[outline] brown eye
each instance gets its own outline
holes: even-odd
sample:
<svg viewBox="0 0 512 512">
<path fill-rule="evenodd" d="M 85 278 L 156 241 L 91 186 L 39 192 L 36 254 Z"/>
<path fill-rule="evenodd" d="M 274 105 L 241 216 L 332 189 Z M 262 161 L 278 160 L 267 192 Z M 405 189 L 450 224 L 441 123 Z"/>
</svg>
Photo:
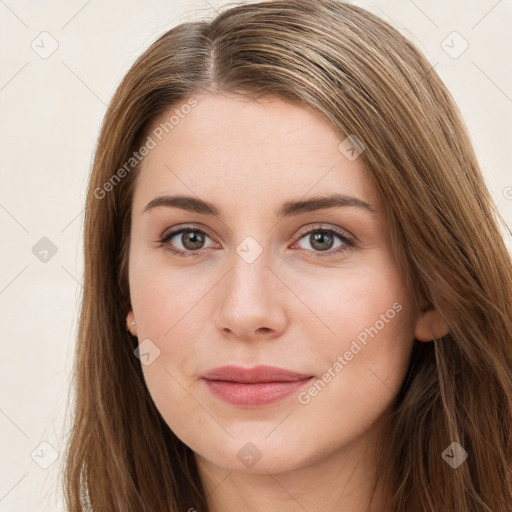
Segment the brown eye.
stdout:
<svg viewBox="0 0 512 512">
<path fill-rule="evenodd" d="M 209 237 L 204 231 L 190 227 L 182 227 L 163 234 L 159 239 L 159 243 L 172 253 L 182 256 L 186 256 L 193 255 L 205 247 L 206 241 Z"/>
<path fill-rule="evenodd" d="M 190 250 L 194 250 L 201 249 L 204 244 L 205 240 L 205 234 L 199 231 L 186 230 L 181 233 L 181 242 L 185 249 Z"/>
</svg>

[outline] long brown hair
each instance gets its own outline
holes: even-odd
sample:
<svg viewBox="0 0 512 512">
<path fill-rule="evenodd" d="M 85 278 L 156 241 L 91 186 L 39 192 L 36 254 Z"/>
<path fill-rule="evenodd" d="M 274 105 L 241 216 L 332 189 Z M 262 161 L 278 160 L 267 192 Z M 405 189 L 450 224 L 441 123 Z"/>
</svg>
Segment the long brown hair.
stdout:
<svg viewBox="0 0 512 512">
<path fill-rule="evenodd" d="M 512 264 L 499 228 L 501 218 L 484 183 L 467 131 L 454 101 L 429 62 L 397 30 L 363 9 L 333 0 L 280 0 L 234 6 L 207 22 L 184 23 L 163 34 L 138 59 L 121 82 L 107 110 L 98 141 L 86 201 L 84 236 L 84 285 L 74 372 L 73 427 L 69 440 L 63 476 L 68 512 L 79 512 L 87 501 L 95 512 L 208 510 L 193 452 L 172 433 L 153 404 L 144 381 L 139 361 L 133 354 L 138 341 L 126 331 L 125 320 L 131 305 L 127 273 L 132 198 L 138 158 L 133 156 L 145 142 L 153 119 L 172 107 L 183 108 L 197 93 L 233 92 L 254 98 L 272 95 L 306 104 L 325 116 L 340 133 L 340 141 L 353 134 L 367 146 L 361 156 L 386 205 L 394 255 L 419 307 L 436 308 L 449 327 L 449 334 L 430 343 L 415 342 L 408 372 L 396 401 L 392 427 L 385 445 L 387 470 L 395 481 L 392 511 L 509 512 L 512 498 Z M 452 442 L 458 442 L 469 456 L 458 468 L 450 467 L 441 455 Z"/>
</svg>

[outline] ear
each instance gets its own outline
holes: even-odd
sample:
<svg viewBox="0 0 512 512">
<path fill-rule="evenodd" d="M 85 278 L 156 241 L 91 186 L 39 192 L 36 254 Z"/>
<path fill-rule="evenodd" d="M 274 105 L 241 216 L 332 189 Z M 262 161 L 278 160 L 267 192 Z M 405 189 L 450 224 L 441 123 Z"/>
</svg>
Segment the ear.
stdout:
<svg viewBox="0 0 512 512">
<path fill-rule="evenodd" d="M 134 317 L 133 311 L 131 310 L 130 310 L 127 315 L 126 322 L 127 326 L 127 330 L 131 333 L 132 336 L 137 336 L 137 330 L 136 323 Z"/>
<path fill-rule="evenodd" d="M 435 339 L 439 339 L 449 333 L 449 329 L 446 323 L 442 318 L 438 311 L 434 309 L 421 312 L 416 321 L 414 334 L 416 339 L 423 342 L 432 341 Z"/>
</svg>

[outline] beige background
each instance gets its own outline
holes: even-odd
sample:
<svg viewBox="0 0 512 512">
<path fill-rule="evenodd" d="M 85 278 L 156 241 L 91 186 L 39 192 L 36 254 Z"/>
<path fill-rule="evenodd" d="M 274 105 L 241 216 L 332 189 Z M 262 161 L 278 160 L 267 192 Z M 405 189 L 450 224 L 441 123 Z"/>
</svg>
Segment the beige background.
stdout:
<svg viewBox="0 0 512 512">
<path fill-rule="evenodd" d="M 0 37 L 2 64 L 0 68 L 1 152 L 0 224 L 2 231 L 0 302 L 2 337 L 0 421 L 0 512 L 56 511 L 64 509 L 56 485 L 66 428 L 64 415 L 80 297 L 83 206 L 87 180 L 102 116 L 118 83 L 138 55 L 163 32 L 181 22 L 214 14 L 223 2 L 202 0 L 80 1 L 53 0 L 47 2 L 0 0 Z M 509 160 L 512 126 L 512 74 L 508 49 L 512 47 L 512 2 L 508 0 L 453 1 L 441 0 L 356 1 L 392 23 L 418 45 L 447 84 L 467 122 L 487 182 L 499 211 L 512 226 L 512 177 Z M 56 253 L 49 252 L 44 263 L 33 254 L 50 242 L 40 240 L 48 237 Z"/>
</svg>

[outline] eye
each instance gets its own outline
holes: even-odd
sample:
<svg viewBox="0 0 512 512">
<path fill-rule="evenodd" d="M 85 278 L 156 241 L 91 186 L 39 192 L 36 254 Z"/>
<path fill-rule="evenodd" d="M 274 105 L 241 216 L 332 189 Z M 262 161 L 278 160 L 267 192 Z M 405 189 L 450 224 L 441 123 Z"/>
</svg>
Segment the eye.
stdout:
<svg viewBox="0 0 512 512">
<path fill-rule="evenodd" d="M 345 251 L 355 248 L 355 242 L 348 234 L 336 228 L 321 225 L 307 231 L 301 231 L 298 243 L 303 240 L 310 245 L 311 249 L 302 247 L 304 249 L 314 257 L 327 257 L 339 254 Z M 157 241 L 162 248 L 164 245 L 166 250 L 178 256 L 185 257 L 197 255 L 201 249 L 207 248 L 205 245 L 206 239 L 210 238 L 204 231 L 192 226 L 179 226 L 171 230 L 164 232 Z M 338 239 L 338 245 L 334 245 Z"/>
<path fill-rule="evenodd" d="M 302 233 L 298 243 L 303 240 L 313 249 L 306 247 L 313 257 L 320 257 L 320 258 L 333 256 L 354 248 L 355 244 L 354 240 L 347 234 L 340 230 L 322 225 L 320 226 Z M 338 245 L 336 245 L 336 239 L 339 241 Z"/>
<path fill-rule="evenodd" d="M 186 226 L 182 227 L 179 227 L 170 231 L 166 231 L 159 239 L 158 241 L 163 247 L 165 244 L 167 250 L 176 255 L 185 257 L 197 254 L 197 251 L 204 248 L 206 238 L 210 238 L 205 232 L 192 226 Z M 178 244 L 178 248 L 176 248 L 176 244 Z M 177 239 L 173 242 L 171 241 Z"/>
</svg>

